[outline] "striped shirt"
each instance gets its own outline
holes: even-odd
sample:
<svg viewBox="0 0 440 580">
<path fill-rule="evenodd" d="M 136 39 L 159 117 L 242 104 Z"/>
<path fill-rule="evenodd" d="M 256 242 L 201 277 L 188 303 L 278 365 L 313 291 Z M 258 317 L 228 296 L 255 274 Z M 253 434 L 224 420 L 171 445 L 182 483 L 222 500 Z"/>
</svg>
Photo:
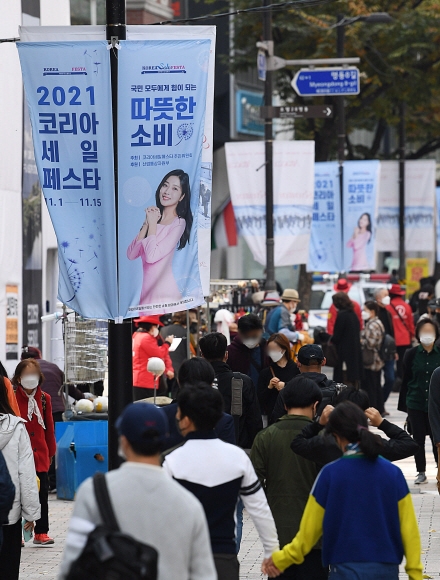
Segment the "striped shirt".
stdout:
<svg viewBox="0 0 440 580">
<path fill-rule="evenodd" d="M 222 441 L 216 437 L 215 433 L 198 431 L 189 434 L 184 445 L 167 455 L 163 466 L 164 470 L 183 486 L 194 494 L 203 505 L 208 523 L 213 553 L 236 554 L 235 535 L 236 522 L 235 517 L 236 506 L 240 496 L 244 504 L 257 529 L 264 548 L 265 557 L 269 557 L 273 551 L 278 549 L 278 538 L 274 521 L 263 490 L 249 458 L 243 450 L 238 447 Z"/>
</svg>

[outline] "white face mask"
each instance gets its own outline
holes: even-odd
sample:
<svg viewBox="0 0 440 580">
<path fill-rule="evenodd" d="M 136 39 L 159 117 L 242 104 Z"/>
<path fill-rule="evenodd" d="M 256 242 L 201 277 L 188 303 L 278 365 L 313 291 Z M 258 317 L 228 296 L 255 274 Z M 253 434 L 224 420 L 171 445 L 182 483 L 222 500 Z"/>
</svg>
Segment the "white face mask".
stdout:
<svg viewBox="0 0 440 580">
<path fill-rule="evenodd" d="M 391 301 L 390 296 L 386 296 L 384 297 L 383 297 L 381 302 L 383 306 L 389 306 Z"/>
<path fill-rule="evenodd" d="M 276 363 L 277 362 L 284 356 L 285 352 L 284 350 L 280 351 L 268 351 L 268 354 L 272 361 Z"/>
<path fill-rule="evenodd" d="M 369 320 L 371 316 L 370 313 L 364 310 L 363 310 L 361 314 L 362 315 L 362 319 L 365 321 Z"/>
<path fill-rule="evenodd" d="M 118 451 L 118 455 L 121 459 L 126 460 L 127 460 L 127 458 L 122 448 L 121 442 L 119 442 Z"/>
<path fill-rule="evenodd" d="M 23 388 L 30 390 L 32 390 L 38 387 L 40 377 L 37 375 L 28 375 L 23 377 L 22 377 L 20 381 Z"/>
<path fill-rule="evenodd" d="M 435 337 L 432 335 L 426 334 L 424 334 L 420 336 L 420 343 L 423 345 L 429 345 L 434 343 L 435 341 Z"/>
<path fill-rule="evenodd" d="M 152 336 L 155 337 L 157 337 L 159 335 L 159 331 L 158 327 L 154 327 L 152 332 Z"/>
<path fill-rule="evenodd" d="M 260 339 L 257 339 L 254 338 L 250 339 L 245 339 L 242 341 L 243 345 L 250 349 L 256 348 L 259 344 L 260 343 Z"/>
</svg>

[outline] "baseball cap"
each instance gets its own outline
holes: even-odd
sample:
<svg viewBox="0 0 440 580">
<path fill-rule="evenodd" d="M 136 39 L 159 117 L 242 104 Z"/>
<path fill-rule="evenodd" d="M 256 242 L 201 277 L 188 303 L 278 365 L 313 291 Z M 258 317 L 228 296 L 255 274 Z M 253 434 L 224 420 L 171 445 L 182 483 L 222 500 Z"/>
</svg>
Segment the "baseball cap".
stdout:
<svg viewBox="0 0 440 580">
<path fill-rule="evenodd" d="M 321 346 L 316 344 L 311 344 L 303 346 L 299 349 L 297 357 L 299 362 L 304 365 L 309 366 L 311 361 L 321 361 L 325 358 L 324 353 Z"/>
<path fill-rule="evenodd" d="M 127 406 L 117 420 L 115 425 L 119 435 L 124 435 L 130 443 L 161 442 L 165 442 L 168 436 L 168 423 L 164 413 L 151 403 L 133 403 Z"/>
</svg>

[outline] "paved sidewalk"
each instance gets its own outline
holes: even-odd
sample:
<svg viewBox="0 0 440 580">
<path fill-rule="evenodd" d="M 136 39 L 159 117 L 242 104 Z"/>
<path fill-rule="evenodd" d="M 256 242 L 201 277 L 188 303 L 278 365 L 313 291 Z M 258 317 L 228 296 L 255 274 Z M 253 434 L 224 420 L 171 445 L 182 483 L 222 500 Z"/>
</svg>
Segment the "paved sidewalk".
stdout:
<svg viewBox="0 0 440 580">
<path fill-rule="evenodd" d="M 397 462 L 407 479 L 413 494 L 413 499 L 417 514 L 422 538 L 424 570 L 425 578 L 440 578 L 440 497 L 436 490 L 435 481 L 436 469 L 429 443 L 427 449 L 427 457 L 428 463 L 427 474 L 430 484 L 419 487 L 414 486 L 413 481 L 415 477 L 415 466 L 413 458 Z M 34 580 L 44 578 L 48 580 L 55 580 L 63 548 L 65 535 L 73 504 L 72 502 L 57 500 L 54 496 L 50 496 L 50 520 L 51 524 L 50 535 L 56 539 L 54 546 L 48 547 L 34 546 L 29 542 L 22 552 L 22 560 L 20 580 Z M 245 512 L 242 546 L 239 556 L 241 564 L 241 580 L 259 580 L 265 578 L 260 572 L 262 557 L 261 543 L 249 517 Z M 390 420 L 402 426 L 405 417 L 403 413 L 396 411 L 397 401 L 397 396 L 393 393 L 387 405 L 388 410 L 391 414 Z M 407 578 L 403 566 L 401 578 Z"/>
</svg>

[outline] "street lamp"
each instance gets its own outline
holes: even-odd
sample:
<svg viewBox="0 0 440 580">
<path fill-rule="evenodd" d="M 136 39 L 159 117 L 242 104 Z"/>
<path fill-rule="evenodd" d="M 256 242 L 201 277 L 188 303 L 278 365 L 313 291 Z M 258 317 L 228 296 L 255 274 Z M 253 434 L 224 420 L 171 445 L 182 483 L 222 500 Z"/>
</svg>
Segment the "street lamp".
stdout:
<svg viewBox="0 0 440 580">
<path fill-rule="evenodd" d="M 394 20 L 387 12 L 378 12 L 367 15 L 348 18 L 341 14 L 337 14 L 336 30 L 337 28 L 337 58 L 344 58 L 345 36 L 345 26 L 353 24 L 357 22 L 364 22 L 370 24 L 390 24 Z M 336 96 L 337 124 L 337 142 L 339 169 L 340 192 L 341 206 L 341 229 L 343 232 L 343 165 L 345 157 L 346 122 L 345 115 L 344 96 Z"/>
</svg>

